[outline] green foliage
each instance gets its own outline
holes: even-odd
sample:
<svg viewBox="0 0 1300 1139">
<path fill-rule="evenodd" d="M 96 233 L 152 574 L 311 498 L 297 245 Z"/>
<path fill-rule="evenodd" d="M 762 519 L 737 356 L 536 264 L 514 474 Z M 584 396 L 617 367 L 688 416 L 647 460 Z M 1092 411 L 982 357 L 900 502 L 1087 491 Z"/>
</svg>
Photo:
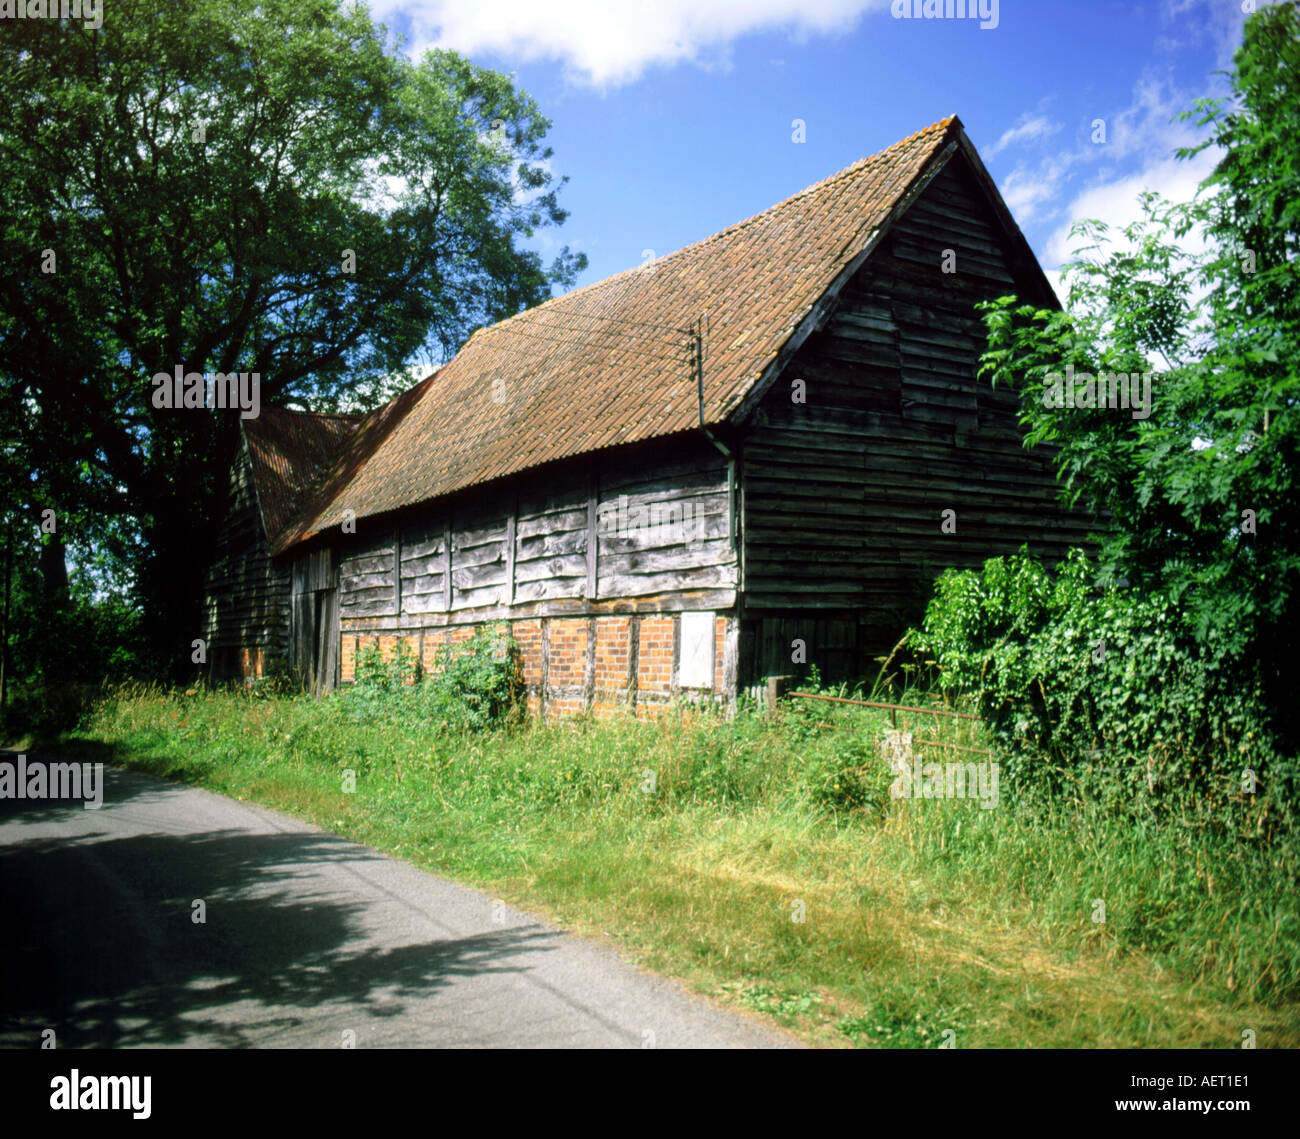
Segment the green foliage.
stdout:
<svg viewBox="0 0 1300 1139">
<path fill-rule="evenodd" d="M 1300 624 L 1300 405 L 1300 165 L 1295 144 L 1300 116 L 1300 17 L 1294 4 L 1264 7 L 1248 19 L 1235 62 L 1231 105 L 1198 103 L 1199 121 L 1226 154 L 1193 203 L 1175 205 L 1144 193 L 1141 219 L 1114 235 L 1101 222 L 1081 222 L 1074 233 L 1088 240 L 1062 274 L 1069 287 L 1069 312 L 1038 309 L 1007 296 L 983 306 L 989 339 L 981 373 L 1020 389 L 1028 444 L 1054 446 L 1064 495 L 1106 522 L 1098 553 L 1098 582 L 1114 588 L 1100 602 L 1106 620 L 1079 604 L 1058 602 L 1052 612 L 1130 645 L 1123 675 L 1106 664 L 1107 682 L 1145 686 L 1114 697 L 1130 704 L 1131 731 L 1124 733 L 1100 686 L 1084 706 L 1047 694 L 1057 740 L 1080 738 L 1067 727 L 1080 717 L 1100 715 L 1123 747 L 1239 747 L 1273 735 L 1286 752 L 1300 751 L 1300 702 L 1293 697 L 1300 677 L 1290 631 Z M 1051 373 L 1151 373 L 1153 358 L 1164 362 L 1151 381 L 1153 406 L 1147 419 L 1120 408 L 1056 408 L 1045 396 L 1044 381 Z M 1031 666 L 1011 627 L 996 666 L 1009 694 L 1018 690 L 1020 672 Z M 1026 571 L 1013 575 L 1034 624 L 1042 581 Z M 1053 664 L 1071 678 L 1082 665 L 1065 651 L 1065 627 L 1050 635 L 1062 645 Z M 1208 238 L 1205 255 L 1187 253 L 1187 237 L 1197 230 Z M 961 631 L 971 646 L 994 643 L 973 629 Z M 1046 628 L 1032 642 L 1046 654 Z M 1026 733 L 1042 717 L 1025 712 Z M 1216 711 L 1200 701 L 1227 699 Z M 1180 717 L 1157 729 L 1160 715 Z"/>
<path fill-rule="evenodd" d="M 1239 820 L 1254 797 L 1240 793 L 1247 769 L 1260 777 L 1260 799 L 1288 812 L 1294 793 L 1295 765 L 1282 757 L 1269 730 L 1260 679 L 1213 638 L 1202 638 L 1166 597 L 1093 585 L 1097 571 L 1081 551 L 1074 551 L 1053 574 L 1026 554 L 990 559 L 981 570 L 948 571 L 939 579 L 921 629 L 913 633 L 914 648 L 933 657 L 945 691 L 978 693 L 978 709 L 993 737 L 1008 754 L 1007 772 L 1028 787 L 1059 790 L 1063 779 L 1093 778 L 1096 789 L 1113 796 L 1158 797 L 1174 789 L 1192 791 L 1221 806 L 1227 817 Z"/>
<path fill-rule="evenodd" d="M 890 1003 L 881 1006 L 871 1014 L 841 1018 L 837 1023 L 838 1030 L 850 1038 L 856 1047 L 915 1048 L 938 1048 L 949 1039 L 944 1035 L 949 1029 L 961 1037 L 974 1009 L 963 1005 L 908 1015 L 907 1007 L 897 1008 Z"/>
<path fill-rule="evenodd" d="M 824 1000 L 816 991 L 799 991 L 733 981 L 720 987 L 723 992 L 733 993 L 742 1007 L 774 1016 L 783 1023 L 788 1023 L 800 1017 L 810 1015 Z"/>
<path fill-rule="evenodd" d="M 86 549 L 111 551 L 138 590 L 146 631 L 178 674 L 187 671 L 202 579 L 193 566 L 210 552 L 239 435 L 239 412 L 155 409 L 151 376 L 172 371 L 258 373 L 262 407 L 300 400 L 317 412 L 382 403 L 408 364 L 446 359 L 479 327 L 547 299 L 553 285 L 569 285 L 586 260 L 563 249 L 549 266 L 528 245 L 539 230 L 564 222 L 545 138 L 551 124 L 510 78 L 440 50 L 410 62 L 362 6 L 335 0 L 200 0 L 180 5 L 114 0 L 107 27 L 95 32 L 78 21 L 6 20 L 0 40 L 0 99 L 7 111 L 0 167 L 0 261 L 13 268 L 0 279 L 0 485 L 20 498 L 14 512 L 28 519 L 37 505 L 58 511 L 61 533 L 91 533 Z M 43 250 L 52 250 L 58 262 L 43 272 Z"/>
<path fill-rule="evenodd" d="M 518 721 L 523 715 L 522 665 L 519 650 L 506 625 L 480 627 L 469 639 L 457 645 L 439 648 L 432 671 L 423 676 L 414 652 L 405 640 L 399 641 L 395 650 L 386 661 L 376 645 L 365 646 L 357 655 L 355 684 L 339 694 L 353 720 L 410 720 L 436 723 L 448 731 L 478 730 Z"/>
<path fill-rule="evenodd" d="M 434 673 L 424 681 L 431 697 L 427 707 L 431 715 L 458 728 L 478 730 L 513 720 L 522 715 L 524 690 L 522 663 L 518 646 L 510 634 L 508 625 L 482 627 L 460 645 L 442 647 L 437 654 Z"/>
</svg>

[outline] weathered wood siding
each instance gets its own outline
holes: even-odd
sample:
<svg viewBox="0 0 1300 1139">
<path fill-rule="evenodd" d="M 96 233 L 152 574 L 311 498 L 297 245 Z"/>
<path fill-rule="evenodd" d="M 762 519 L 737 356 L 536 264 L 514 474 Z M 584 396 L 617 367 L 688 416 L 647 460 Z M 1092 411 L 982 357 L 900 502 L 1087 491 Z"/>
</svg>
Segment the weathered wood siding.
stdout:
<svg viewBox="0 0 1300 1139">
<path fill-rule="evenodd" d="M 821 638 L 840 658 L 854 639 L 861 664 L 872 653 L 888 648 L 920 613 L 932 577 L 945 566 L 972 566 L 995 554 L 1015 551 L 1023 542 L 1049 559 L 1086 540 L 1089 523 L 1059 507 L 1050 456 L 1024 450 L 1015 394 L 975 377 L 985 335 L 974 303 L 1017 288 L 995 217 L 977 189 L 964 158 L 957 156 L 941 171 L 844 289 L 824 328 L 808 338 L 756 410 L 742 447 L 744 612 L 773 620 L 746 632 L 748 672 L 792 671 L 784 614 L 839 619 L 859 630 L 836 629 Z M 945 510 L 955 511 L 955 534 L 941 532 Z M 941 271 L 945 249 L 955 252 L 955 274 Z M 805 402 L 794 401 L 801 380 Z"/>
<path fill-rule="evenodd" d="M 566 614 L 728 608 L 734 604 L 739 568 L 726 460 L 703 437 L 683 436 L 644 448 L 632 448 L 485 487 L 471 494 L 410 509 L 396 518 L 358 520 L 356 535 L 337 535 L 341 629 L 355 633 L 428 628 L 493 619 Z"/>
<path fill-rule="evenodd" d="M 289 565 L 272 561 L 253 486 L 251 464 L 246 443 L 242 443 L 231 473 L 227 508 L 216 543 L 215 554 L 205 579 L 206 626 L 203 635 L 207 643 L 209 674 L 218 679 L 266 672 L 274 659 L 287 655 L 289 634 Z"/>
</svg>

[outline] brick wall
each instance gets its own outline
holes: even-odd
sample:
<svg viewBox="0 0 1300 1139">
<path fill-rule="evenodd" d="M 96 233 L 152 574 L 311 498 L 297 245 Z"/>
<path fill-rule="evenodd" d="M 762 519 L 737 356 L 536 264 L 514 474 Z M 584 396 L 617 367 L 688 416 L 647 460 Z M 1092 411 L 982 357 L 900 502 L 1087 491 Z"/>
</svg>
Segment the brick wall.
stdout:
<svg viewBox="0 0 1300 1139">
<path fill-rule="evenodd" d="M 715 615 L 712 689 L 680 693 L 675 687 L 681 649 L 680 616 L 673 614 L 549 617 L 508 622 L 520 651 L 529 712 L 549 719 L 591 711 L 594 715 L 609 715 L 632 708 L 641 719 L 668 707 L 678 695 L 730 703 L 736 693 L 729 690 L 726 669 L 729 638 L 734 662 L 737 621 L 724 614 Z M 472 636 L 478 626 L 468 625 L 424 631 L 422 663 L 426 671 L 433 669 L 436 651 L 445 644 L 458 645 Z M 343 632 L 340 671 L 344 683 L 355 680 L 356 647 L 376 644 L 375 633 Z M 386 660 L 395 651 L 399 636 L 385 633 L 377 639 Z M 414 653 L 420 651 L 420 632 L 402 635 Z"/>
<path fill-rule="evenodd" d="M 648 695 L 670 696 L 674 663 L 674 632 L 675 620 L 672 616 L 659 617 L 642 617 L 640 633 L 638 680 L 638 692 Z"/>
</svg>

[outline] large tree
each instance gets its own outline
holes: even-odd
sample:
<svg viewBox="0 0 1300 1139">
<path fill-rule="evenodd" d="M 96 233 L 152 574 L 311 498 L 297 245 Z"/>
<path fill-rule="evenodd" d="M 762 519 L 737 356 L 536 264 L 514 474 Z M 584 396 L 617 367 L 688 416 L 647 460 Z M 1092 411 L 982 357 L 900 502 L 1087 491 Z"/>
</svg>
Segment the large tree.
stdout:
<svg viewBox="0 0 1300 1139">
<path fill-rule="evenodd" d="M 549 123 L 509 78 L 442 51 L 413 64 L 395 50 L 364 8 L 327 0 L 203 0 L 177 5 L 114 0 L 98 30 L 81 20 L 6 20 L 0 28 L 0 264 L 0 366 L 10 511 L 30 529 L 45 507 L 57 512 L 57 530 L 44 536 L 47 568 L 56 580 L 64 541 L 93 545 L 98 535 L 138 533 L 136 579 L 148 626 L 175 665 L 185 662 L 226 472 L 238 443 L 238 411 L 158 409 L 151 399 L 155 372 L 258 373 L 262 405 L 294 401 L 325 409 L 352 391 L 378 392 L 405 364 L 452 353 L 474 328 L 540 302 L 584 266 L 567 248 L 549 267 L 523 244 L 539 227 L 563 223 L 543 142 Z"/>
</svg>

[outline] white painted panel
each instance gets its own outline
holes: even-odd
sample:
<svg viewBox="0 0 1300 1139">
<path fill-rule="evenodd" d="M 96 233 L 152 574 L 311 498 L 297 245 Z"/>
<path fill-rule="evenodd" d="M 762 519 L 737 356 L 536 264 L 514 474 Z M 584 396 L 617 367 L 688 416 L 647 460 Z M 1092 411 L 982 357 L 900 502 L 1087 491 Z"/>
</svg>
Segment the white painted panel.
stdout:
<svg viewBox="0 0 1300 1139">
<path fill-rule="evenodd" d="M 685 688 L 713 688 L 715 652 L 714 648 L 715 614 L 710 612 L 683 612 L 681 618 L 679 685 Z"/>
</svg>

